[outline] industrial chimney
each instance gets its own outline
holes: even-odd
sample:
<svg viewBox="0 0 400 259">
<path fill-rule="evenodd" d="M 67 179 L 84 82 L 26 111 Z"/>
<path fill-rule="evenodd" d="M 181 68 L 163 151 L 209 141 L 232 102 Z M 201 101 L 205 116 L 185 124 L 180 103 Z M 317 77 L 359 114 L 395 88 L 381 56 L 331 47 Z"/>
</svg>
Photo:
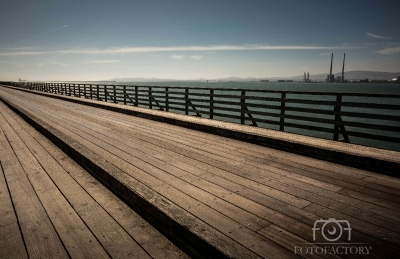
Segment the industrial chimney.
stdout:
<svg viewBox="0 0 400 259">
<path fill-rule="evenodd" d="M 332 70 L 333 58 L 333 54 L 332 52 L 331 58 L 330 73 L 327 77 L 326 83 L 327 82 L 334 82 L 334 76 L 332 74 Z"/>
<path fill-rule="evenodd" d="M 343 64 L 342 71 L 342 78 L 341 79 L 343 83 L 344 81 L 344 73 L 345 59 L 345 52 L 344 54 Z"/>
</svg>

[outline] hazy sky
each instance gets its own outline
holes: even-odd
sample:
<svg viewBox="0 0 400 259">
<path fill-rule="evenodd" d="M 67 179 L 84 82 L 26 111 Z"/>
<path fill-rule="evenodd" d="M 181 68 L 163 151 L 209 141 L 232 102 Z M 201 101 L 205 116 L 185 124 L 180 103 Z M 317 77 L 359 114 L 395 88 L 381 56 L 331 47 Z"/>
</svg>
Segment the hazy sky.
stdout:
<svg viewBox="0 0 400 259">
<path fill-rule="evenodd" d="M 321 0 L 280 0 L 276 1 L 258 0 L 159 0 L 94 1 L 74 0 L 55 1 L 49 0 L 2 0 L 0 11 L 0 80 L 16 80 L 20 78 L 28 80 L 102 80 L 124 77 L 153 77 L 173 79 L 211 79 L 230 76 L 249 77 L 265 77 L 301 75 L 305 72 L 312 74 L 329 73 L 330 53 L 334 53 L 333 72 L 341 72 L 343 53 L 346 53 L 346 70 L 364 70 L 400 72 L 400 0 L 378 0 L 374 1 L 362 0 L 329 1 Z"/>
</svg>

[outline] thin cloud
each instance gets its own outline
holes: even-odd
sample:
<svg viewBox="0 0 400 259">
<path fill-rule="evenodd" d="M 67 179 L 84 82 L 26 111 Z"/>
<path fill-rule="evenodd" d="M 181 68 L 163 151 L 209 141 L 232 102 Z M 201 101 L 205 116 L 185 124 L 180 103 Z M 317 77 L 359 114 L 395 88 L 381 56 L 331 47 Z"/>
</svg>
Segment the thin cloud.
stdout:
<svg viewBox="0 0 400 259">
<path fill-rule="evenodd" d="M 92 64 L 96 64 L 111 63 L 116 63 L 121 61 L 119 60 L 92 60 L 90 61 L 85 61 L 84 63 Z"/>
<path fill-rule="evenodd" d="M 181 60 L 183 59 L 183 55 L 171 55 L 171 57 L 172 59 Z"/>
<path fill-rule="evenodd" d="M 68 65 L 66 64 L 61 63 L 53 61 L 51 62 L 50 63 L 64 67 L 68 67 Z"/>
<path fill-rule="evenodd" d="M 58 28 L 45 32 L 37 35 L 35 35 L 31 38 L 33 38 L 37 37 L 42 36 L 49 33 L 62 29 L 68 26 L 69 25 L 66 25 L 62 26 Z"/>
<path fill-rule="evenodd" d="M 392 39 L 388 37 L 387 37 L 374 34 L 367 32 L 366 34 L 370 37 L 380 39 Z"/>
<path fill-rule="evenodd" d="M 386 48 L 383 49 L 377 52 L 380 54 L 387 55 L 394 55 L 400 53 L 400 45 L 399 47 L 389 48 L 390 47 Z"/>
<path fill-rule="evenodd" d="M 26 66 L 21 63 L 18 63 L 7 61 L 0 60 L 0 63 L 3 63 L 12 65 L 16 67 L 23 68 L 21 67 L 25 67 Z"/>
<path fill-rule="evenodd" d="M 202 59 L 202 55 L 194 55 L 190 56 L 191 59 L 200 60 Z"/>
<path fill-rule="evenodd" d="M 74 49 L 70 49 L 47 51 L 30 51 L 8 52 L 0 52 L 0 56 L 8 56 L 31 55 L 65 54 L 81 54 L 90 55 L 99 54 L 103 55 L 110 54 L 119 54 L 140 53 L 163 52 L 175 52 L 179 51 L 181 52 L 194 51 L 198 52 L 221 51 L 240 51 L 263 50 L 323 50 L 346 49 L 358 49 L 361 47 L 355 47 L 346 45 L 344 46 L 326 46 L 304 45 L 233 45 L 212 45 L 210 46 L 181 46 L 159 47 L 148 46 L 140 47 L 132 47 L 110 48 L 103 49 L 93 48 Z M 179 55 L 171 55 L 174 56 L 181 56 Z"/>
</svg>

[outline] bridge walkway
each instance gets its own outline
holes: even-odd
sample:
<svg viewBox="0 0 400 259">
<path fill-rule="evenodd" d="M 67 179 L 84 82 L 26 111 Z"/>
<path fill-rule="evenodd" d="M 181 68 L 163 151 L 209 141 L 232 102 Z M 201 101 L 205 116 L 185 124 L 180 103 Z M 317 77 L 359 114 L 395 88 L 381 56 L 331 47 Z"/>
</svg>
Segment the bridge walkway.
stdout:
<svg viewBox="0 0 400 259">
<path fill-rule="evenodd" d="M 0 258 L 190 258 L 110 191 L 51 142 L 12 111 L 0 101 Z"/>
<path fill-rule="evenodd" d="M 400 179 L 316 159 L 155 121 L 7 88 L 0 88 L 0 97 L 72 157 L 165 235 L 192 255 L 198 253 L 208 257 L 223 255 L 241 258 L 292 258 L 297 255 L 305 257 L 322 257 L 314 254 L 303 254 L 295 250 L 305 245 L 322 246 L 316 242 L 323 241 L 321 233 L 314 233 L 312 229 L 318 220 L 332 218 L 348 221 L 351 226 L 351 241 L 344 234 L 338 241 L 340 245 L 365 244 L 371 256 L 389 258 L 400 253 Z M 394 156 L 399 159 L 398 152 L 388 152 Z"/>
</svg>

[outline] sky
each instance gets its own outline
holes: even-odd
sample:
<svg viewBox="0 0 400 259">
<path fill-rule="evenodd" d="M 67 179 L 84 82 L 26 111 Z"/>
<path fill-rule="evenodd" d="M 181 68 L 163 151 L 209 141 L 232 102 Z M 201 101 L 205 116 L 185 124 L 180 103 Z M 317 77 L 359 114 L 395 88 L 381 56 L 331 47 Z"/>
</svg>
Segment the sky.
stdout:
<svg viewBox="0 0 400 259">
<path fill-rule="evenodd" d="M 346 53 L 346 71 L 360 70 L 390 72 L 400 72 L 400 0 L 337 0 L 333 1 L 317 0 L 205 0 L 198 1 L 190 0 L 109 0 L 67 0 L 63 1 L 49 0 L 2 0 L 0 11 L 0 80 L 38 80 L 43 81 L 108 80 L 116 78 L 156 78 L 186 80 L 197 79 L 215 79 L 233 76 L 246 78 L 251 77 L 261 78 L 298 76 L 308 72 L 312 74 L 329 73 L 331 53 L 334 53 L 333 72 L 340 72 L 342 68 L 343 54 Z"/>
</svg>

